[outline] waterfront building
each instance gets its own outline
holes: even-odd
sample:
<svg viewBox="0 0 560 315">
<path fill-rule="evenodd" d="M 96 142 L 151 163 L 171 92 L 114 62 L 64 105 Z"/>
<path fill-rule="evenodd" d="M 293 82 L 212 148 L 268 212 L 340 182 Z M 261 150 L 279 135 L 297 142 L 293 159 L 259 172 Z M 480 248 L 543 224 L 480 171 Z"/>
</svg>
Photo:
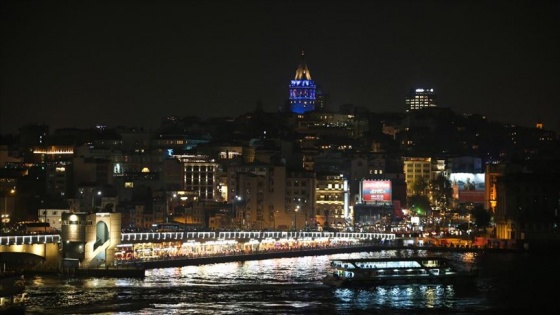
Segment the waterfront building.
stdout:
<svg viewBox="0 0 560 315">
<path fill-rule="evenodd" d="M 21 157 L 15 156 L 19 153 L 15 150 L 11 150 L 9 146 L 5 145 L 0 145 L 0 169 L 3 169 L 7 163 L 12 163 L 10 164 L 18 163 L 22 162 L 22 161 Z"/>
<path fill-rule="evenodd" d="M 212 143 L 202 144 L 197 147 L 197 153 L 205 155 L 214 158 L 219 162 L 223 163 L 237 158 L 243 157 L 246 148 L 240 144 L 228 143 L 210 142 Z"/>
<path fill-rule="evenodd" d="M 152 140 L 152 145 L 156 148 L 160 148 L 167 152 L 171 152 L 170 155 L 174 154 L 178 154 L 195 149 L 198 145 L 207 143 L 211 140 L 208 135 L 201 135 L 179 134 L 160 134 Z"/>
<path fill-rule="evenodd" d="M 451 157 L 447 159 L 446 168 L 446 174 L 457 173 L 483 173 L 482 159 L 480 157 L 472 156 L 459 156 L 457 157 Z"/>
<path fill-rule="evenodd" d="M 73 188 L 71 184 L 72 183 L 71 179 L 73 174 L 71 171 L 71 161 L 66 161 L 58 160 L 60 161 L 49 162 L 44 164 L 45 176 L 46 183 L 45 184 L 46 194 L 55 198 L 65 198 L 71 195 Z"/>
<path fill-rule="evenodd" d="M 286 175 L 285 202 L 284 207 L 277 216 L 281 219 L 277 223 L 277 228 L 282 229 L 294 229 L 298 230 L 307 227 L 314 228 L 318 226 L 326 226 L 327 222 L 326 217 L 323 213 L 319 213 L 315 207 L 316 196 L 317 190 L 316 173 L 302 170 L 288 170 Z"/>
<path fill-rule="evenodd" d="M 346 139 L 359 139 L 363 137 L 364 133 L 368 131 L 368 123 L 367 119 L 351 114 L 343 114 L 327 112 L 311 112 L 304 115 L 298 115 L 294 129 L 298 133 L 312 136 L 316 139 L 330 140 L 343 138 Z"/>
<path fill-rule="evenodd" d="M 100 186 L 113 184 L 114 176 L 113 167 L 113 163 L 110 159 L 104 158 L 85 157 L 81 156 L 75 156 L 72 160 L 72 172 L 73 176 L 72 181 L 76 186 L 89 185 L 95 185 Z"/>
<path fill-rule="evenodd" d="M 202 228 L 205 224 L 204 215 L 200 207 L 195 208 L 194 205 L 200 201 L 200 192 L 192 190 L 184 190 L 182 191 L 175 191 L 167 194 L 170 197 L 169 202 L 169 214 L 172 219 L 170 221 L 182 223 L 184 227 Z"/>
<path fill-rule="evenodd" d="M 227 169 L 228 179 L 228 199 L 231 203 L 231 216 L 235 218 L 234 225 L 243 226 L 250 229 L 273 229 L 275 228 L 286 229 L 290 226 L 289 221 L 293 212 L 293 208 L 286 208 L 288 196 L 293 191 L 288 191 L 289 183 L 287 179 L 286 167 L 280 164 L 260 163 L 248 163 L 246 164 L 232 165 Z M 303 198 L 299 194 L 297 198 Z"/>
<path fill-rule="evenodd" d="M 558 231 L 558 206 L 560 202 L 560 183 L 558 179 L 560 175 L 560 164 L 558 159 L 546 159 L 548 160 L 528 161 L 520 163 L 510 163 L 499 176 L 495 177 L 496 206 L 494 216 L 496 231 L 496 237 L 500 239 L 507 239 L 534 246 L 543 246 L 560 242 Z"/>
<path fill-rule="evenodd" d="M 428 183 L 440 174 L 444 174 L 445 170 L 445 161 L 435 159 L 428 157 L 402 157 L 403 167 L 407 189 L 407 196 L 410 196 L 414 194 L 413 183 L 420 181 L 425 183 L 426 190 L 422 192 L 415 192 L 418 193 L 422 193 L 426 195 L 428 194 Z"/>
<path fill-rule="evenodd" d="M 347 183 L 343 175 L 339 172 L 316 172 L 316 195 L 315 206 L 317 214 L 317 217 L 323 226 L 333 226 L 339 228 L 343 228 L 347 226 L 347 223 L 351 222 L 351 217 L 348 212 L 347 193 L 348 195 Z"/>
<path fill-rule="evenodd" d="M 62 226 L 62 213 L 69 213 L 72 211 L 69 209 L 39 209 L 37 214 L 39 221 L 44 223 L 48 223 L 50 228 L 55 231 L 60 231 Z"/>
<path fill-rule="evenodd" d="M 502 163 L 499 164 L 486 164 L 485 169 L 485 201 L 484 208 L 488 210 L 493 214 L 494 214 L 496 210 L 497 198 L 497 189 L 496 187 L 497 179 L 505 174 L 508 168 L 512 168 Z"/>
<path fill-rule="evenodd" d="M 215 200 L 219 196 L 218 177 L 221 172 L 221 165 L 212 158 L 208 156 L 199 154 L 178 154 L 172 156 L 177 159 L 183 164 L 184 170 L 184 177 L 182 185 L 186 191 L 195 191 L 201 200 Z"/>
<path fill-rule="evenodd" d="M 318 172 L 330 172 L 338 174 L 342 174 L 345 173 L 348 161 L 348 160 L 343 152 L 332 150 L 324 149 L 322 150 L 318 150 L 316 154 L 312 156 L 313 160 L 313 171 Z"/>
<path fill-rule="evenodd" d="M 405 101 L 406 105 L 406 111 L 418 110 L 429 107 L 436 107 L 438 106 L 437 102 L 437 98 L 433 88 L 423 89 L 425 88 L 418 88 L 416 89 L 412 89 L 409 94 Z"/>
</svg>

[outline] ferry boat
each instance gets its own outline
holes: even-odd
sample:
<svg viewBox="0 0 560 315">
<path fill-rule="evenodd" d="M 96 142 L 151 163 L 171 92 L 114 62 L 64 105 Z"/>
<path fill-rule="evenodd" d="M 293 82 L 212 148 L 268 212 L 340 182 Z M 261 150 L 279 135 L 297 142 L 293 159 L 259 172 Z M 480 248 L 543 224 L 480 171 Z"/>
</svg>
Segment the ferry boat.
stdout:
<svg viewBox="0 0 560 315">
<path fill-rule="evenodd" d="M 449 258 L 429 256 L 431 257 L 411 257 L 348 259 L 334 259 L 330 261 L 334 271 L 323 278 L 324 284 L 336 287 L 369 286 L 406 284 L 464 284 L 473 283 L 477 275 L 477 271 L 473 269 L 469 270 L 463 270 L 454 265 Z"/>
</svg>

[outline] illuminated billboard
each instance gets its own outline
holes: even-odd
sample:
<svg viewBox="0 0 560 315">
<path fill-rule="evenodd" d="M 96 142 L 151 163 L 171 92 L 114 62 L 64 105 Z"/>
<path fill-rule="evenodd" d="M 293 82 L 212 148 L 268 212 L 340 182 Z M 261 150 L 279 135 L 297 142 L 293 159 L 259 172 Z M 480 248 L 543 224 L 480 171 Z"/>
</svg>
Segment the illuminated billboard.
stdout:
<svg viewBox="0 0 560 315">
<path fill-rule="evenodd" d="M 457 185 L 459 190 L 468 190 L 485 191 L 485 173 L 450 173 L 449 179 L 452 185 Z"/>
<path fill-rule="evenodd" d="M 365 203 L 392 203 L 392 194 L 391 181 L 387 180 L 363 180 L 362 183 L 361 193 L 362 195 L 362 201 Z"/>
</svg>

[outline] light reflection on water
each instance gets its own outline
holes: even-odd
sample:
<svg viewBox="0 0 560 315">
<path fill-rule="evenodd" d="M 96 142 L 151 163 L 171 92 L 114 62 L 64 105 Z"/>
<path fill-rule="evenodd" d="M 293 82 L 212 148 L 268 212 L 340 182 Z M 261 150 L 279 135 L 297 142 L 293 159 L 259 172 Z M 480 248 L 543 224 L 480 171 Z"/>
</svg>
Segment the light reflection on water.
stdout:
<svg viewBox="0 0 560 315">
<path fill-rule="evenodd" d="M 354 314 L 358 313 L 379 314 L 441 313 L 454 314 L 465 314 L 505 306 L 492 304 L 488 299 L 488 293 L 496 294 L 495 281 L 491 278 L 482 279 L 477 287 L 464 290 L 452 286 L 436 285 L 407 285 L 366 289 L 335 289 L 322 285 L 321 278 L 329 271 L 330 258 L 393 257 L 397 256 L 430 255 L 424 250 L 388 250 L 379 252 L 358 253 L 226 263 L 210 265 L 146 270 L 146 279 L 64 278 L 53 276 L 40 276 L 28 280 L 29 302 L 27 314 L 237 314 L 241 313 L 250 314 Z M 469 265 L 478 264 L 480 253 L 441 253 L 446 256 Z"/>
<path fill-rule="evenodd" d="M 350 305 L 354 308 L 367 310 L 371 305 L 375 305 L 379 308 L 384 307 L 404 310 L 409 309 L 411 310 L 419 308 L 431 309 L 445 307 L 452 307 L 452 305 L 443 305 L 447 301 L 452 301 L 455 294 L 453 286 L 433 285 L 408 285 L 404 286 L 395 286 L 379 287 L 368 290 L 340 289 L 336 291 L 335 296 L 339 300 L 347 302 L 345 305 Z"/>
</svg>

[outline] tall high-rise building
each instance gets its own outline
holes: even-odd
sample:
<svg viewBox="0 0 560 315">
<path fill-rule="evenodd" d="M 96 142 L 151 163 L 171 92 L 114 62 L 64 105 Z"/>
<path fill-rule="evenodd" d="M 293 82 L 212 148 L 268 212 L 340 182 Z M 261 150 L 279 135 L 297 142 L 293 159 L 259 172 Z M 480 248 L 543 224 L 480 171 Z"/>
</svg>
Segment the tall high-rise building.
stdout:
<svg viewBox="0 0 560 315">
<path fill-rule="evenodd" d="M 289 97 L 290 109 L 292 113 L 302 114 L 311 111 L 315 110 L 316 94 L 317 87 L 312 79 L 307 65 L 305 61 L 305 53 L 302 51 L 300 64 L 296 71 L 295 78 L 291 82 L 289 88 Z"/>
<path fill-rule="evenodd" d="M 406 99 L 406 110 L 407 112 L 411 110 L 416 110 L 428 107 L 437 107 L 437 100 L 436 95 L 433 89 L 425 89 L 420 88 L 416 89 L 412 89 L 409 95 Z"/>
</svg>

